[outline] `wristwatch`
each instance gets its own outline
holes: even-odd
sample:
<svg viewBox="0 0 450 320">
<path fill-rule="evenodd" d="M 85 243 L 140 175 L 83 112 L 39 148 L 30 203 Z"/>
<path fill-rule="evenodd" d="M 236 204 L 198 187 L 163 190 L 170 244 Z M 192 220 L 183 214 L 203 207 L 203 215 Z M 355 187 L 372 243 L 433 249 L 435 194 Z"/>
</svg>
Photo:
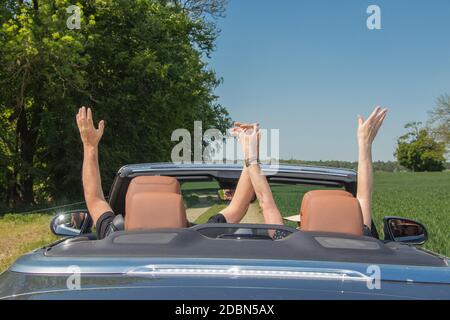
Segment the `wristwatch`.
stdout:
<svg viewBox="0 0 450 320">
<path fill-rule="evenodd" d="M 245 166 L 248 167 L 251 165 L 259 165 L 260 163 L 259 159 L 257 158 L 252 158 L 248 159 L 248 158 L 244 160 Z"/>
</svg>

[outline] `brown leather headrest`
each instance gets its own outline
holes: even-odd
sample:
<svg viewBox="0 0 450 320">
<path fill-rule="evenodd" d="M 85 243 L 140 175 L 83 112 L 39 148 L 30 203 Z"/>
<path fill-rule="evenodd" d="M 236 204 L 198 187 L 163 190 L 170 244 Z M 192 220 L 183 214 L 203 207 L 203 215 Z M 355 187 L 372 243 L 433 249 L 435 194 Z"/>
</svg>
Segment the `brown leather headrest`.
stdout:
<svg viewBox="0 0 450 320">
<path fill-rule="evenodd" d="M 338 196 L 353 197 L 352 194 L 346 191 L 342 190 L 314 190 L 306 193 L 303 197 L 300 210 L 300 214 L 302 217 L 305 208 L 310 200 L 311 199 L 316 197 L 327 196 Z"/>
<path fill-rule="evenodd" d="M 363 235 L 364 230 L 362 213 L 359 201 L 350 194 L 344 191 L 336 190 L 320 190 L 311 192 L 306 194 L 303 199 L 301 211 L 301 230 L 306 231 L 331 232 L 340 233 L 344 233 L 356 235 Z"/>
<path fill-rule="evenodd" d="M 151 229 L 162 228 L 185 228 L 187 224 L 186 212 L 180 190 L 180 186 L 176 178 L 147 176 L 148 177 L 139 177 L 135 178 L 131 181 L 127 191 L 125 207 L 125 230 Z"/>
<path fill-rule="evenodd" d="M 180 185 L 176 178 L 164 176 L 141 176 L 135 178 L 131 181 L 127 192 L 137 193 L 142 191 L 147 192 L 165 192 L 181 194 Z"/>
<path fill-rule="evenodd" d="M 125 217 L 125 230 L 153 229 L 162 228 L 185 228 L 187 224 L 186 214 L 183 201 L 181 195 L 170 193 L 159 193 L 155 192 L 147 193 L 143 193 L 132 194 L 128 199 L 126 206 L 127 213 Z"/>
</svg>

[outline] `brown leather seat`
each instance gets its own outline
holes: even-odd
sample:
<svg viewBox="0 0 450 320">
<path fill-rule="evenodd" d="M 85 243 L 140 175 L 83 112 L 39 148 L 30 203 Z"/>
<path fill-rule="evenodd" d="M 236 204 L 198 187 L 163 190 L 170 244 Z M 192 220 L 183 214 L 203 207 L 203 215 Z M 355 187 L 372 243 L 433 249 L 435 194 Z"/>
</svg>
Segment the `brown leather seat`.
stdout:
<svg viewBox="0 0 450 320">
<path fill-rule="evenodd" d="M 301 212 L 301 230 L 306 231 L 332 232 L 359 235 L 363 235 L 364 231 L 363 220 L 361 208 L 358 200 L 349 193 L 341 190 L 319 190 L 306 193 L 302 201 Z"/>
<path fill-rule="evenodd" d="M 125 230 L 153 229 L 160 228 L 183 228 L 187 226 L 187 220 L 186 213 L 178 181 L 174 178 L 170 177 L 150 176 L 136 177 L 131 181 L 127 191 L 125 207 Z"/>
</svg>

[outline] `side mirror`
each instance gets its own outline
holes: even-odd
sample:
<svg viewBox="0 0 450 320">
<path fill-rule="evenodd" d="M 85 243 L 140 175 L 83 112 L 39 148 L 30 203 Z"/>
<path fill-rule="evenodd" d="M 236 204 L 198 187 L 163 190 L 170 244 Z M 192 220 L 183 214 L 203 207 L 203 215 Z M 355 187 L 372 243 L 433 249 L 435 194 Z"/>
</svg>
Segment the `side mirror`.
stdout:
<svg viewBox="0 0 450 320">
<path fill-rule="evenodd" d="M 91 232 L 92 225 L 93 223 L 88 211 L 86 210 L 74 210 L 66 212 L 57 215 L 53 218 L 50 224 L 50 229 L 55 235 L 69 237 L 74 237 Z"/>
<path fill-rule="evenodd" d="M 420 223 L 413 220 L 408 219 L 399 217 L 385 217 L 383 223 L 383 227 L 385 236 L 385 240 L 389 241 L 393 241 L 402 243 L 416 245 L 421 245 L 425 243 L 428 238 L 428 234 L 425 226 Z"/>
</svg>

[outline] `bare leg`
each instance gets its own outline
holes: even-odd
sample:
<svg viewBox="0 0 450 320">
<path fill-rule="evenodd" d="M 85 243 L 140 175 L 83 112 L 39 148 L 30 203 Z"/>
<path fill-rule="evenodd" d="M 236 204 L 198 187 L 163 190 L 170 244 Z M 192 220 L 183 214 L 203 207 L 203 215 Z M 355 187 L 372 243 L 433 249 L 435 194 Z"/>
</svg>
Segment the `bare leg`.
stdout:
<svg viewBox="0 0 450 320">
<path fill-rule="evenodd" d="M 229 206 L 221 211 L 228 223 L 238 223 L 242 220 L 245 215 L 247 211 L 251 201 L 254 197 L 255 193 L 249 176 L 248 169 L 244 167 L 239 180 L 233 197 Z"/>
</svg>

